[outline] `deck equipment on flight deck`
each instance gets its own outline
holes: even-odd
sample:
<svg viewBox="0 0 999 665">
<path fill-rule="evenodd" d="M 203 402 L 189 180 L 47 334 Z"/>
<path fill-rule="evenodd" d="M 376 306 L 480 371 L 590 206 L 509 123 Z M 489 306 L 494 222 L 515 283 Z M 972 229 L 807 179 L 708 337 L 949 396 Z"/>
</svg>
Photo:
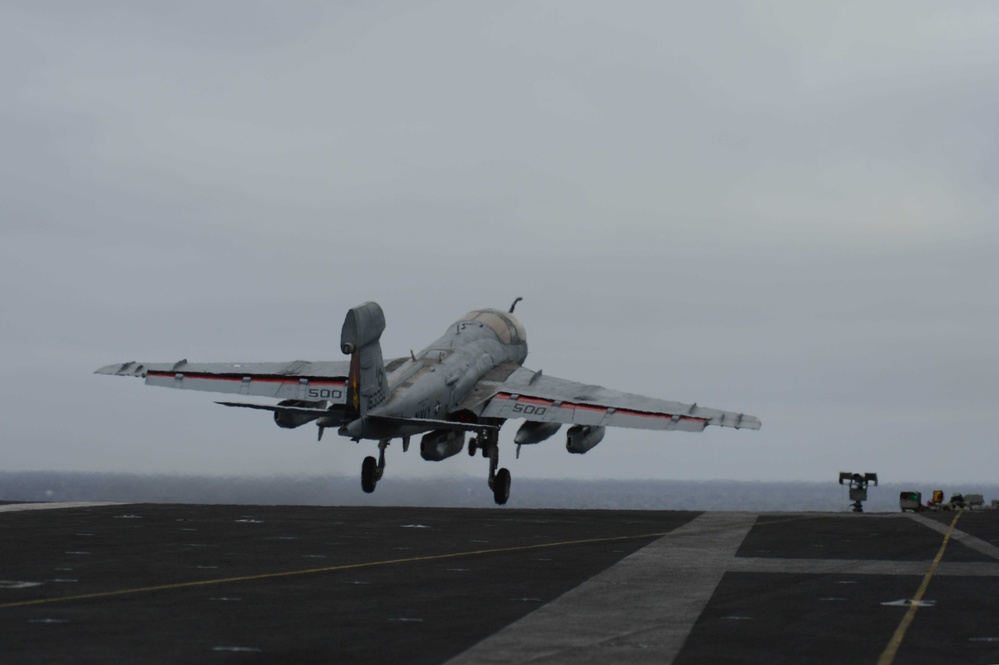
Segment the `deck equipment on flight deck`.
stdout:
<svg viewBox="0 0 999 665">
<path fill-rule="evenodd" d="M 924 509 L 921 502 L 921 492 L 911 491 L 902 491 L 899 498 L 901 511 L 904 512 L 908 511 L 919 512 Z"/>
<path fill-rule="evenodd" d="M 863 512 L 862 502 L 867 500 L 867 490 L 869 482 L 873 481 L 874 485 L 878 486 L 878 478 L 876 473 L 867 473 L 863 474 L 847 472 L 840 472 L 839 477 L 839 484 L 843 485 L 845 480 L 849 485 L 849 499 L 855 503 L 852 504 L 852 511 L 859 513 Z"/>
</svg>

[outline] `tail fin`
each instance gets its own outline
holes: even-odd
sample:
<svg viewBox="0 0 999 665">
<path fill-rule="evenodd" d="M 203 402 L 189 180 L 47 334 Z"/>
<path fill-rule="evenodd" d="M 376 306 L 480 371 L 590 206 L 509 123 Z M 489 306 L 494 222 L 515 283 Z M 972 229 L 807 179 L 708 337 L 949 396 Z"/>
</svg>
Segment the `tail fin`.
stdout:
<svg viewBox="0 0 999 665">
<path fill-rule="evenodd" d="M 353 408 L 358 416 L 362 416 L 387 398 L 387 383 L 380 343 L 380 337 L 385 328 L 384 312 L 376 302 L 367 302 L 349 310 L 346 316 L 341 333 L 341 349 L 345 354 L 352 355 L 347 386 L 347 408 Z"/>
</svg>

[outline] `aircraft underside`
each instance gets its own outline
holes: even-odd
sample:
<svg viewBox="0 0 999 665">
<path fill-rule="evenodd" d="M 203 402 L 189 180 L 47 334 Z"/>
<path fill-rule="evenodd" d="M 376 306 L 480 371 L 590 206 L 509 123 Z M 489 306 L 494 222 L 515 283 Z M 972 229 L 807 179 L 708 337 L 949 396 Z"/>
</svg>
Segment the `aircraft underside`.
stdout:
<svg viewBox="0 0 999 665">
<path fill-rule="evenodd" d="M 478 453 L 489 460 L 488 477 L 488 486 L 492 492 L 496 504 L 505 505 L 510 498 L 511 474 L 507 468 L 499 468 L 499 448 L 498 443 L 499 425 L 495 429 L 483 430 L 471 437 L 467 443 L 468 454 L 473 457 Z M 458 454 L 466 447 L 464 431 L 433 431 L 423 436 L 420 448 L 421 456 L 428 461 L 439 461 Z M 378 442 L 378 456 L 366 456 L 362 463 L 361 474 L 361 487 L 364 492 L 373 493 L 384 474 L 386 466 L 386 451 L 391 443 L 392 439 L 383 439 Z M 407 452 L 411 441 L 409 436 L 402 437 L 403 451 Z"/>
</svg>

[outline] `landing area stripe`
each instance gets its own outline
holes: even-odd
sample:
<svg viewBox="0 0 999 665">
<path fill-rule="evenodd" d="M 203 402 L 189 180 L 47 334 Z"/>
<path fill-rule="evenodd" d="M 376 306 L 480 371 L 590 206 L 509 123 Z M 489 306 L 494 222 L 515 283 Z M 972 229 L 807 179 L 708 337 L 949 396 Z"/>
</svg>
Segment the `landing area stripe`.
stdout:
<svg viewBox="0 0 999 665">
<path fill-rule="evenodd" d="M 457 558 L 480 555 L 508 553 L 569 546 L 646 539 L 651 540 L 667 536 L 672 532 L 658 532 L 635 535 L 588 539 L 449 553 L 342 565 L 204 580 L 184 582 L 57 597 L 41 598 L 0 604 L 1 609 L 106 598 L 134 594 L 215 585 L 238 582 L 261 580 L 392 565 Z"/>
<path fill-rule="evenodd" d="M 0 513 L 43 510 L 102 507 L 106 506 L 129 505 L 125 503 L 119 502 L 28 502 L 24 503 L 9 503 L 0 505 Z"/>
</svg>

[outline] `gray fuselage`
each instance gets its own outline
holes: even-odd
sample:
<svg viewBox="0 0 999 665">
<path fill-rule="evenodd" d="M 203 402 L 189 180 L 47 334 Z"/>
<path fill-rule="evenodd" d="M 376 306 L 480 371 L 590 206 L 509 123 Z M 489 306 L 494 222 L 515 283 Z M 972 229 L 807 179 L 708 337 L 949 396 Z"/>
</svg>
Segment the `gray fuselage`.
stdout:
<svg viewBox="0 0 999 665">
<path fill-rule="evenodd" d="M 354 438 L 381 439 L 409 436 L 436 429 L 434 425 L 406 424 L 387 424 L 376 417 L 440 420 L 447 420 L 481 379 L 500 364 L 507 363 L 522 365 L 527 355 L 526 335 L 522 326 L 512 314 L 494 309 L 484 309 L 471 312 L 451 325 L 439 339 L 391 371 L 387 376 L 388 392 L 386 399 L 339 431 L 342 435 Z"/>
</svg>

